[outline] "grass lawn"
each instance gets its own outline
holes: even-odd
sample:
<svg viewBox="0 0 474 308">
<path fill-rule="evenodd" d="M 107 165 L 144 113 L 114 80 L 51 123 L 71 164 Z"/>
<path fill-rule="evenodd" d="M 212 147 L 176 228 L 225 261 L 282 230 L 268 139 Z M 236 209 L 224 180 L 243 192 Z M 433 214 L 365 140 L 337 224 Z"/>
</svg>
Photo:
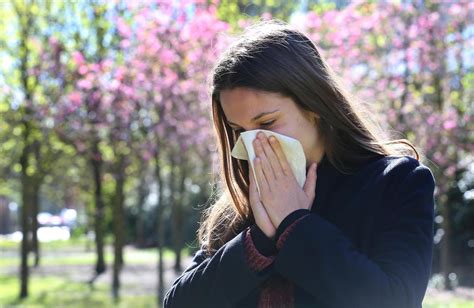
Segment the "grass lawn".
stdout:
<svg viewBox="0 0 474 308">
<path fill-rule="evenodd" d="M 151 295 L 145 296 L 122 296 L 120 303 L 114 303 L 110 294 L 110 286 L 103 284 L 97 284 L 92 291 L 86 284 L 74 282 L 58 277 L 45 277 L 39 278 L 33 276 L 30 281 L 30 295 L 27 300 L 20 302 L 17 299 L 19 291 L 19 285 L 17 277 L 0 275 L 0 283 L 1 287 L 0 298 L 0 307 L 4 308 L 11 307 L 40 308 L 71 307 L 75 308 L 83 307 L 87 308 L 104 307 L 132 307 L 136 308 L 147 307 L 156 307 L 156 297 Z M 460 299 L 454 299 L 438 302 L 425 298 L 423 308 L 473 308 L 474 302 Z"/>
<path fill-rule="evenodd" d="M 17 277 L 0 275 L 0 283 L 1 287 L 0 298 L 0 307 L 4 308 L 9 307 L 53 307 L 85 307 L 89 308 L 102 307 L 156 307 L 156 300 L 154 296 L 128 296 L 122 297 L 119 303 L 114 303 L 110 294 L 110 289 L 109 285 L 97 284 L 93 291 L 85 284 L 74 282 L 58 277 L 42 277 L 44 278 L 31 277 L 29 288 L 30 292 L 28 299 L 20 302 L 17 299 L 19 292 L 19 285 Z"/>
<path fill-rule="evenodd" d="M 127 245 L 124 250 L 124 256 L 125 266 L 132 266 L 132 271 L 141 270 L 140 274 L 132 275 L 133 280 L 124 281 L 131 278 L 129 269 L 128 279 L 122 274 L 121 300 L 115 304 L 111 296 L 110 279 L 108 278 L 97 281 L 92 289 L 84 282 L 89 278 L 95 264 L 96 257 L 93 242 L 90 246 L 90 251 L 86 251 L 86 241 L 80 240 L 61 241 L 41 243 L 41 258 L 40 269 L 42 269 L 38 274 L 33 271 L 30 276 L 29 289 L 29 295 L 26 300 L 18 301 L 19 289 L 19 282 L 17 274 L 11 275 L 12 271 L 17 272 L 20 266 L 19 251 L 19 243 L 4 240 L 0 240 L 0 308 L 13 307 L 53 307 L 85 307 L 89 308 L 102 307 L 157 307 L 155 280 L 149 281 L 151 276 L 155 279 L 158 256 L 157 248 L 145 249 L 137 249 Z M 108 266 L 108 273 L 110 274 L 113 257 L 112 247 L 108 244 L 105 248 L 105 260 Z M 164 249 L 164 261 L 170 263 L 174 262 L 174 253 L 168 249 Z M 71 278 L 71 273 L 78 275 L 78 271 L 84 271 L 81 281 Z M 189 254 L 189 249 L 185 248 L 182 253 L 183 258 Z M 29 265 L 33 264 L 34 255 L 30 254 L 29 259 Z M 142 281 L 142 274 L 149 277 Z M 147 291 L 143 291 L 146 282 Z"/>
<path fill-rule="evenodd" d="M 470 301 L 461 299 L 452 299 L 445 301 L 439 302 L 441 301 L 435 301 L 428 299 L 430 298 L 425 298 L 424 302 L 423 303 L 423 308 L 470 308 L 474 307 L 474 301 Z"/>
<path fill-rule="evenodd" d="M 41 265 L 81 265 L 94 264 L 96 259 L 95 246 L 91 243 L 89 252 L 85 250 L 86 244 L 85 238 L 63 241 L 56 241 L 45 243 L 41 243 L 40 247 L 41 261 Z M 145 264 L 156 263 L 158 259 L 158 251 L 156 248 L 142 249 L 137 249 L 132 247 L 126 246 L 124 252 L 124 261 L 128 264 Z M 19 266 L 19 251 L 20 243 L 13 242 L 4 240 L 0 240 L 0 268 L 14 266 Z M 113 254 L 112 245 L 105 246 L 105 262 L 112 265 L 113 259 Z M 164 249 L 164 259 L 172 260 L 174 253 L 169 249 Z M 189 254 L 189 250 L 186 246 L 182 252 L 183 257 Z M 29 254 L 29 264 L 33 264 L 34 257 L 33 254 Z"/>
<path fill-rule="evenodd" d="M 1 287 L 0 298 L 0 307 L 4 308 L 11 307 L 23 307 L 27 308 L 40 307 L 42 308 L 69 307 L 77 308 L 82 307 L 88 308 L 103 307 L 132 307 L 136 308 L 147 307 L 156 307 L 156 300 L 155 296 L 123 296 L 119 303 L 114 303 L 110 295 L 110 289 L 109 285 L 101 284 L 96 284 L 93 291 L 85 284 L 74 282 L 58 277 L 32 277 L 30 281 L 30 295 L 27 300 L 20 302 L 17 299 L 19 291 L 19 285 L 17 277 L 0 275 L 0 283 Z M 444 302 L 434 302 L 426 297 L 422 308 L 473 308 L 474 302 L 458 299 L 451 299 Z"/>
<path fill-rule="evenodd" d="M 79 251 L 67 254 L 61 253 L 56 255 L 48 250 L 48 253 L 43 253 L 40 261 L 41 265 L 80 265 L 95 264 L 96 256 L 95 252 L 91 251 L 88 252 L 84 251 Z M 158 259 L 158 251 L 154 249 L 139 250 L 135 249 L 127 249 L 126 247 L 124 255 L 124 261 L 128 264 L 143 264 L 156 263 Z M 19 255 L 2 256 L 1 250 L 0 253 L 0 267 L 19 266 L 20 262 Z M 112 264 L 113 260 L 113 254 L 110 247 L 105 252 L 105 260 L 107 264 Z M 174 255 L 172 251 L 166 249 L 164 252 L 164 259 L 172 259 Z M 34 257 L 31 253 L 29 256 L 29 263 L 31 266 L 34 262 Z M 44 248 L 42 252 L 46 252 Z M 187 252 L 183 252 L 184 255 Z"/>
<path fill-rule="evenodd" d="M 132 265 L 133 271 L 142 270 L 133 275 L 129 273 L 126 277 L 121 292 L 122 297 L 118 303 L 114 303 L 111 296 L 110 283 L 108 278 L 95 283 L 94 290 L 85 283 L 73 280 L 67 275 L 68 271 L 82 271 L 90 265 L 91 271 L 95 262 L 94 247 L 91 243 L 91 251 L 85 251 L 86 242 L 83 238 L 69 241 L 59 241 L 41 244 L 42 257 L 41 262 L 41 268 L 46 269 L 41 276 L 33 273 L 30 277 L 29 296 L 25 301 L 18 302 L 19 286 L 18 276 L 10 274 L 13 266 L 16 270 L 19 266 L 18 243 L 0 240 L 0 308 L 15 307 L 42 307 L 46 308 L 67 307 L 83 307 L 87 308 L 104 307 L 157 307 L 157 303 L 154 280 L 150 281 L 150 275 L 155 279 L 158 254 L 157 249 L 137 249 L 127 246 L 124 251 L 125 266 Z M 437 292 L 433 297 L 427 296 L 423 303 L 423 308 L 474 308 L 474 301 L 450 296 L 446 297 L 438 296 Z M 112 247 L 108 245 L 105 251 L 105 258 L 109 268 L 113 260 Z M 164 254 L 165 262 L 173 263 L 174 255 L 171 250 L 165 249 Z M 183 258 L 189 254 L 187 247 L 183 252 Z M 34 263 L 31 255 L 30 264 Z M 52 269 L 57 269 L 54 275 Z M 149 288 L 145 293 L 145 286 Z"/>
<path fill-rule="evenodd" d="M 42 248 L 49 249 L 61 249 L 66 248 L 85 247 L 85 246 L 89 240 L 90 245 L 93 246 L 93 243 L 84 236 L 80 236 L 82 237 L 73 238 L 64 241 L 60 240 L 48 242 L 41 242 L 40 244 Z M 1 238 L 0 241 L 0 250 L 5 249 L 15 249 L 20 247 L 21 243 Z M 107 238 L 104 240 L 107 244 L 111 243 L 111 239 Z"/>
</svg>

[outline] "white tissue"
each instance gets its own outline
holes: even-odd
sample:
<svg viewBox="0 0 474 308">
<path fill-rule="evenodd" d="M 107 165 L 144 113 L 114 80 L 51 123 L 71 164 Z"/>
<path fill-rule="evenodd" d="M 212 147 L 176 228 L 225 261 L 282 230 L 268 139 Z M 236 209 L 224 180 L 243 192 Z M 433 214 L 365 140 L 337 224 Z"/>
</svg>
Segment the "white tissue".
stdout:
<svg viewBox="0 0 474 308">
<path fill-rule="evenodd" d="M 255 152 L 253 146 L 253 141 L 256 137 L 258 132 L 263 132 L 268 137 L 273 135 L 277 138 L 291 168 L 300 187 L 303 187 L 306 180 L 306 160 L 303 148 L 301 144 L 297 139 L 267 130 L 258 129 L 241 133 L 231 153 L 232 156 L 238 159 L 247 160 L 250 162 L 257 187 L 258 194 L 260 194 L 257 178 L 255 173 L 254 164 Z"/>
</svg>

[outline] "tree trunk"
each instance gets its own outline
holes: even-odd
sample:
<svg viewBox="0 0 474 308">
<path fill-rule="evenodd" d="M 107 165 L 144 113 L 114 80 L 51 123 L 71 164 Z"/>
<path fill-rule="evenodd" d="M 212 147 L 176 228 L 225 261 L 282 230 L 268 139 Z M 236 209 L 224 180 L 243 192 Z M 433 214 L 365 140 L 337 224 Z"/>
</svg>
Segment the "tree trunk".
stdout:
<svg viewBox="0 0 474 308">
<path fill-rule="evenodd" d="M 124 194 L 125 172 L 125 157 L 119 156 L 116 171 L 116 183 L 113 210 L 113 219 L 114 235 L 115 239 L 114 244 L 114 257 L 113 272 L 112 291 L 115 302 L 119 301 L 120 279 L 120 273 L 123 266 L 124 227 L 125 229 L 124 218 L 124 201 L 125 197 Z"/>
<path fill-rule="evenodd" d="M 30 204 L 29 195 L 30 197 L 28 182 L 28 176 L 26 175 L 26 171 L 22 171 L 22 198 L 21 221 L 22 232 L 21 251 L 21 256 L 20 279 L 20 298 L 22 299 L 28 297 L 28 286 L 29 270 L 28 266 L 29 238 L 30 230 L 29 226 L 30 216 Z M 26 169 L 27 163 L 22 163 L 22 168 Z"/>
<path fill-rule="evenodd" d="M 155 158 L 155 175 L 158 182 L 158 192 L 157 213 L 157 225 L 158 239 L 157 244 L 159 257 L 158 268 L 158 298 L 157 298 L 159 306 L 163 303 L 164 299 L 164 264 L 163 260 L 164 240 L 164 232 L 165 232 L 163 215 L 164 211 L 163 196 L 163 179 L 162 170 L 160 166 L 159 155 L 159 151 L 157 151 Z"/>
<path fill-rule="evenodd" d="M 143 208 L 145 200 L 149 192 L 147 188 L 146 171 L 143 167 L 140 174 L 141 175 L 140 182 L 138 189 L 138 193 L 137 206 L 138 210 L 136 226 L 136 242 L 138 247 L 144 247 L 145 243 L 144 237 L 145 233 L 145 229 L 144 210 Z"/>
<path fill-rule="evenodd" d="M 442 229 L 444 232 L 443 237 L 441 243 L 441 264 L 445 285 L 445 290 L 453 290 L 453 286 L 450 279 L 449 280 L 449 275 L 452 271 L 451 243 L 452 233 L 452 219 L 450 202 L 449 198 L 442 198 L 446 201 L 442 203 L 442 215 L 443 219 L 442 224 Z"/>
<path fill-rule="evenodd" d="M 106 271 L 106 266 L 104 256 L 104 240 L 103 221 L 105 216 L 105 212 L 103 200 L 102 195 L 101 169 L 102 165 L 102 159 L 98 147 L 98 141 L 96 140 L 93 145 L 92 157 L 90 161 L 92 168 L 94 178 L 95 190 L 95 215 L 94 220 L 95 236 L 95 240 L 97 257 L 95 271 L 95 276 L 89 281 L 92 285 L 97 278 L 97 277 Z"/>
<path fill-rule="evenodd" d="M 20 156 L 21 172 L 21 194 L 22 198 L 21 221 L 22 234 L 21 249 L 20 283 L 20 299 L 25 299 L 28 295 L 28 284 L 29 274 L 28 259 L 29 247 L 30 225 L 31 209 L 30 211 L 31 193 L 30 178 L 27 173 L 29 165 L 28 159 L 31 151 L 29 143 L 30 127 L 29 123 L 25 120 L 24 125 L 23 139 L 24 145 L 21 157 Z"/>
<path fill-rule="evenodd" d="M 29 106 L 32 102 L 33 92 L 32 86 L 29 82 L 28 64 L 29 66 L 29 49 L 27 45 L 33 26 L 33 17 L 29 9 L 23 10 L 13 3 L 19 23 L 20 28 L 19 47 L 19 57 L 20 65 L 19 69 L 21 76 L 21 86 L 25 97 L 22 116 L 23 134 L 23 149 L 20 157 L 21 173 L 21 196 L 22 200 L 21 221 L 22 234 L 21 249 L 20 284 L 20 299 L 25 299 L 28 295 L 28 286 L 29 272 L 28 261 L 30 229 L 31 205 L 31 177 L 28 173 L 30 165 L 29 158 L 32 153 L 31 142 L 31 134 L 33 129 L 31 120 L 32 112 Z"/>
<path fill-rule="evenodd" d="M 40 251 L 38 237 L 38 222 L 37 217 L 39 213 L 39 196 L 41 184 L 40 180 L 32 180 L 32 197 L 31 220 L 32 228 L 31 232 L 32 236 L 32 251 L 35 257 L 34 262 L 34 268 L 38 267 L 40 262 Z"/>
<path fill-rule="evenodd" d="M 183 213 L 183 205 L 185 190 L 186 166 L 184 162 L 183 164 L 174 166 L 177 171 L 176 173 L 179 173 L 179 178 L 178 189 L 174 190 L 174 194 L 178 197 L 173 199 L 175 201 L 173 205 L 173 245 L 175 256 L 175 260 L 174 269 L 176 273 L 182 272 L 181 259 L 181 254 L 183 243 L 183 228 L 184 224 Z"/>
</svg>

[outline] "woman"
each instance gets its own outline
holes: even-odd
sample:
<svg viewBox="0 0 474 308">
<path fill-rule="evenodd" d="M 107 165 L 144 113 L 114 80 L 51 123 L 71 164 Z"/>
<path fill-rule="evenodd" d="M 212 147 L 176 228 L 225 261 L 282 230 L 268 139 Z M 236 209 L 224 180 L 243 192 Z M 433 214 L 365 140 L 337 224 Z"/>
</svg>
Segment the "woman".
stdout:
<svg viewBox="0 0 474 308">
<path fill-rule="evenodd" d="M 433 197 L 435 183 L 431 171 L 420 162 L 417 150 L 406 140 L 385 141 L 383 133 L 344 90 L 314 44 L 302 33 L 280 22 L 262 22 L 250 28 L 222 55 L 213 71 L 212 98 L 212 116 L 219 144 L 222 184 L 221 196 L 206 212 L 199 231 L 200 250 L 195 254 L 191 264 L 173 284 L 165 296 L 164 307 L 384 307 L 403 308 L 420 307 L 427 287 L 432 263 L 434 202 Z M 298 139 L 303 146 L 307 162 L 307 178 L 303 188 L 298 185 L 279 144 L 263 136 L 254 140 L 256 176 L 262 192 L 259 196 L 248 162 L 231 157 L 230 152 L 242 130 L 266 129 Z M 402 154 L 409 147 L 414 151 L 416 158 Z"/>
</svg>

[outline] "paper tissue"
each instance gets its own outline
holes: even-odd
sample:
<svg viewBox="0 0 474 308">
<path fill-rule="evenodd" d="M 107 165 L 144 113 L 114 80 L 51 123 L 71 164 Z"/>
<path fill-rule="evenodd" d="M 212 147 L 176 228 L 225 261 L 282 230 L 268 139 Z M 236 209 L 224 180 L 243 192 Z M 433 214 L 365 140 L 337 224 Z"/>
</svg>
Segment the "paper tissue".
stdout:
<svg viewBox="0 0 474 308">
<path fill-rule="evenodd" d="M 257 178 L 255 173 L 254 164 L 255 152 L 253 146 L 253 141 L 261 130 L 267 137 L 274 136 L 277 138 L 290 166 L 300 187 L 303 187 L 306 180 L 306 160 L 303 148 L 301 144 L 297 139 L 267 130 L 258 129 L 241 133 L 235 145 L 232 150 L 231 155 L 238 159 L 247 160 L 250 162 L 253 171 L 258 193 L 260 194 Z"/>
</svg>

